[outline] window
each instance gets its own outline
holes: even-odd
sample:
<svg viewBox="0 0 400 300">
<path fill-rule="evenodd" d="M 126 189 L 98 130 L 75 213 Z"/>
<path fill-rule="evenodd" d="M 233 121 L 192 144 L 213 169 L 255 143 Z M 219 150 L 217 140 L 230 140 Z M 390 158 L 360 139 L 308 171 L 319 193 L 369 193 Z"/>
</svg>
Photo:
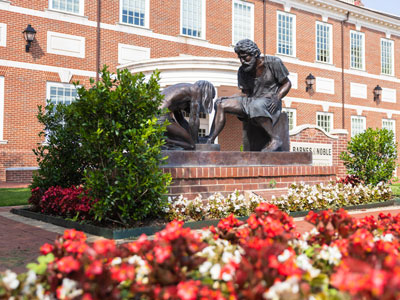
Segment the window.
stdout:
<svg viewBox="0 0 400 300">
<path fill-rule="evenodd" d="M 365 43 L 364 38 L 364 34 L 360 32 L 354 31 L 350 31 L 350 52 L 351 68 L 359 69 L 364 70 L 365 66 L 365 55 L 364 48 Z"/>
<path fill-rule="evenodd" d="M 395 128 L 395 120 L 385 119 L 383 119 L 382 122 L 382 129 L 386 129 L 393 132 L 394 137 L 394 141 L 396 141 Z"/>
<path fill-rule="evenodd" d="M 47 99 L 51 100 L 52 103 L 56 104 L 56 105 L 60 103 L 68 105 L 72 103 L 77 97 L 77 92 L 75 86 L 70 84 L 52 83 L 48 83 L 47 86 Z"/>
<path fill-rule="evenodd" d="M 208 134 L 206 134 L 206 129 L 204 128 L 199 128 L 199 131 L 198 136 L 200 137 L 204 137 Z"/>
<path fill-rule="evenodd" d="M 50 9 L 51 9 L 64 12 L 76 14 L 83 15 L 84 7 L 84 0 L 50 0 Z"/>
<path fill-rule="evenodd" d="M 332 25 L 330 24 L 322 23 L 320 22 L 316 22 L 316 59 L 318 62 L 331 63 L 332 63 Z"/>
<path fill-rule="evenodd" d="M 193 37 L 205 38 L 204 30 L 205 24 L 205 0 L 181 0 L 181 34 Z"/>
<path fill-rule="evenodd" d="M 333 128 L 333 113 L 317 112 L 317 126 L 321 127 L 322 128 L 327 132 L 330 132 Z"/>
<path fill-rule="evenodd" d="M 149 26 L 149 0 L 121 0 L 120 4 L 121 10 L 120 15 L 121 13 L 121 23 L 148 28 Z"/>
<path fill-rule="evenodd" d="M 394 53 L 393 48 L 394 50 L 394 45 L 393 41 L 386 39 L 381 39 L 381 73 L 387 75 L 394 75 L 394 66 L 393 68 L 394 62 Z"/>
<path fill-rule="evenodd" d="M 289 130 L 290 130 L 294 129 L 297 125 L 296 124 L 296 109 L 286 108 L 282 108 L 282 111 L 287 113 L 289 126 Z"/>
<path fill-rule="evenodd" d="M 360 133 L 364 132 L 366 129 L 366 118 L 362 116 L 351 116 L 351 137 L 353 137 Z"/>
<path fill-rule="evenodd" d="M 278 11 L 277 16 L 277 28 L 278 26 L 277 34 L 277 44 L 278 54 L 290 55 L 291 56 L 296 56 L 295 49 L 296 32 L 295 19 L 295 15 L 290 14 Z"/>
<path fill-rule="evenodd" d="M 254 38 L 254 4 L 238 0 L 234 0 L 233 3 L 233 44 L 235 44 L 239 41 L 247 38 L 253 40 Z"/>
</svg>

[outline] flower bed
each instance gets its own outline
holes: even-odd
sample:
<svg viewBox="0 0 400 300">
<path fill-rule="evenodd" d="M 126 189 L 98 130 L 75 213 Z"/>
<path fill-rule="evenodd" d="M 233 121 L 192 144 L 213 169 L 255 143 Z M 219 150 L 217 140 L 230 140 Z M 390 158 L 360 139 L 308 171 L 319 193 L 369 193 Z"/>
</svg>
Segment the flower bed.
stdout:
<svg viewBox="0 0 400 300">
<path fill-rule="evenodd" d="M 391 199 L 392 193 L 390 187 L 382 182 L 375 186 L 369 185 L 365 185 L 361 183 L 351 183 L 345 184 L 340 182 L 338 183 L 331 183 L 326 185 L 322 184 L 313 185 L 299 184 L 293 184 L 289 189 L 287 194 L 277 198 L 273 197 L 271 203 L 275 204 L 281 209 L 288 212 L 316 210 L 331 209 L 335 209 L 350 206 L 387 201 Z"/>
<path fill-rule="evenodd" d="M 400 217 L 381 214 L 378 219 L 370 216 L 360 220 L 352 218 L 345 210 L 311 213 L 305 218 L 316 227 L 311 232 L 301 236 L 296 232 L 292 219 L 274 205 L 263 203 L 256 208 L 256 213 L 250 216 L 245 224 L 231 216 L 220 221 L 217 227 L 211 227 L 199 233 L 182 227 L 182 221 L 173 221 L 151 241 L 144 235 L 137 241 L 118 246 L 111 240 L 100 240 L 88 245 L 84 233 L 68 230 L 52 244 L 45 244 L 40 249 L 43 254 L 36 263 L 28 265 L 29 272 L 17 275 L 9 270 L 0 276 L 0 298 L 29 299 L 182 299 L 348 299 L 399 299 L 400 259 L 399 255 Z"/>
</svg>

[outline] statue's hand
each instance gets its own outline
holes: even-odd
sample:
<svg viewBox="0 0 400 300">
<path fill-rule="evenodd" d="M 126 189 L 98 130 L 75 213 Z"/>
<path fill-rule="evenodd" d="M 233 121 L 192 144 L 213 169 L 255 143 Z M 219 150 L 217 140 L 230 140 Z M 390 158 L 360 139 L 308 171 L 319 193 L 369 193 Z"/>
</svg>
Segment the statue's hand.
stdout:
<svg viewBox="0 0 400 300">
<path fill-rule="evenodd" d="M 271 97 L 271 101 L 268 107 L 268 111 L 272 114 L 274 114 L 276 111 L 278 107 L 279 101 L 280 101 L 277 95 L 275 94 Z"/>
</svg>

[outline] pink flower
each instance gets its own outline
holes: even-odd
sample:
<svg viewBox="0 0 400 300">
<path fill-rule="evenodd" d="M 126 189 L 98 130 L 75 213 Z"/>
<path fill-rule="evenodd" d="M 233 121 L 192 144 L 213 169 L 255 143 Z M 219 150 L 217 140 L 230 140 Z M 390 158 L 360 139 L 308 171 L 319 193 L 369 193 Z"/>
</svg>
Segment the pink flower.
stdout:
<svg viewBox="0 0 400 300">
<path fill-rule="evenodd" d="M 46 243 L 40 247 L 40 251 L 43 255 L 47 255 L 49 253 L 53 251 L 54 247 L 53 245 Z"/>
</svg>

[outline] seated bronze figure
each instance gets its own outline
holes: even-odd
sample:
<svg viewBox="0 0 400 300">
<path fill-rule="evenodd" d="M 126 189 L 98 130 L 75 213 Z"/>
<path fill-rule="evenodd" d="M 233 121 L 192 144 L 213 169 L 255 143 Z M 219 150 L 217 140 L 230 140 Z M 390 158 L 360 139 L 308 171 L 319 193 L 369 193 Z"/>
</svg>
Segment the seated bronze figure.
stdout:
<svg viewBox="0 0 400 300">
<path fill-rule="evenodd" d="M 226 119 L 225 113 L 235 114 L 243 123 L 243 146 L 245 151 L 289 151 L 287 118 L 285 114 L 281 116 L 282 102 L 282 98 L 286 96 L 291 87 L 291 83 L 288 77 L 289 73 L 279 57 L 269 56 L 261 57 L 261 53 L 257 45 L 249 39 L 238 41 L 234 49 L 240 60 L 241 66 L 238 71 L 238 85 L 243 94 L 229 97 L 223 97 L 216 100 L 215 107 L 216 111 L 212 126 L 210 135 L 208 136 L 207 143 L 214 143 L 214 141 L 224 127 Z"/>
</svg>

